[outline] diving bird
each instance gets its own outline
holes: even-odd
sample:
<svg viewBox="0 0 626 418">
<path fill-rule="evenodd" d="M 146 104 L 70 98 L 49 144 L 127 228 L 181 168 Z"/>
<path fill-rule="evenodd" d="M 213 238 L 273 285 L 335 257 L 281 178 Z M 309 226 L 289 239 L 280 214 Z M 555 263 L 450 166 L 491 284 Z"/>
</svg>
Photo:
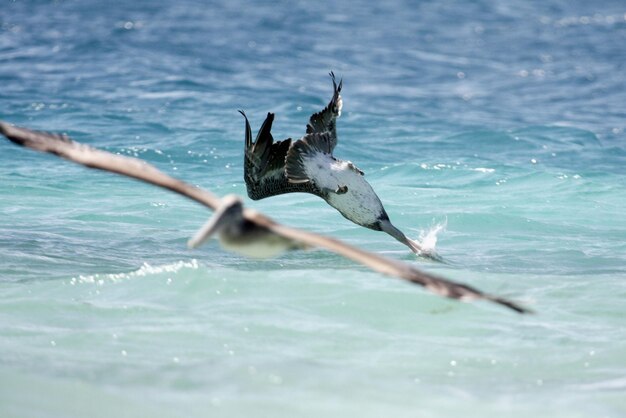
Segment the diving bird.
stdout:
<svg viewBox="0 0 626 418">
<path fill-rule="evenodd" d="M 474 300 L 486 300 L 502 305 L 519 313 L 530 313 L 530 310 L 508 299 L 486 293 L 467 285 L 448 280 L 420 270 L 408 264 L 357 248 L 332 238 L 282 225 L 255 211 L 243 207 L 240 199 L 232 196 L 221 199 L 207 191 L 165 174 L 146 162 L 139 159 L 114 154 L 76 142 L 64 135 L 46 133 L 13 126 L 0 120 L 0 133 L 16 144 L 42 152 L 50 153 L 93 169 L 108 171 L 143 181 L 172 191 L 197 202 L 216 212 L 217 217 L 210 220 L 189 242 L 190 247 L 198 245 L 211 234 L 218 233 L 222 244 L 228 249 L 247 255 L 251 254 L 258 257 L 272 256 L 284 251 L 313 247 L 322 248 L 352 260 L 384 275 L 398 277 L 411 283 L 420 285 L 434 293 L 446 297 L 465 301 Z M 273 248 L 262 255 L 254 249 L 266 245 Z"/>
<path fill-rule="evenodd" d="M 417 242 L 408 238 L 405 234 L 393 225 L 381 201 L 364 176 L 364 172 L 349 161 L 345 161 L 334 157 L 333 152 L 337 143 L 336 120 L 340 117 L 343 103 L 341 95 L 342 79 L 338 84 L 332 71 L 333 94 L 329 104 L 321 111 L 310 116 L 304 137 L 296 140 L 290 138 L 280 141 L 275 141 L 271 133 L 274 114 L 269 112 L 253 143 L 250 124 L 245 113 L 240 111 L 245 120 L 245 142 L 244 175 L 248 195 L 251 199 L 256 200 L 287 193 L 301 192 L 313 194 L 322 198 L 346 218 L 356 224 L 373 230 L 385 232 L 411 249 L 415 254 L 434 259 L 440 259 L 432 250 L 426 250 Z"/>
</svg>

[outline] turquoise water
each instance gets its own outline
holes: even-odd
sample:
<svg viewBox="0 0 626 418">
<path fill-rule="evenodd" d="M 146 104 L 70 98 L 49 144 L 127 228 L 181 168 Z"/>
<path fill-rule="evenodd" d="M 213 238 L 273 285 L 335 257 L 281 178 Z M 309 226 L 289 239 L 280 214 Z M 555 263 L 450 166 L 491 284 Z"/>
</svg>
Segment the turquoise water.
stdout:
<svg viewBox="0 0 626 418">
<path fill-rule="evenodd" d="M 386 235 L 354 226 L 316 197 L 293 194 L 247 204 L 285 223 L 333 236 L 455 280 L 522 301 L 538 313 L 523 317 L 486 303 L 457 304 L 322 251 L 291 253 L 270 261 L 251 261 L 223 251 L 214 241 L 194 252 L 186 249 L 185 243 L 210 214 L 187 200 L 132 180 L 92 171 L 0 141 L 0 417 L 169 417 L 248 416 L 471 417 L 617 417 L 626 415 L 626 215 L 626 89 L 626 6 L 620 1 L 466 2 L 275 2 L 266 5 L 241 2 L 157 1 L 114 2 L 72 1 L 5 1 L 0 12 L 0 119 L 37 129 L 66 132 L 76 139 L 113 152 L 144 158 L 164 171 L 220 194 L 245 194 L 242 173 L 243 121 L 236 109 L 245 109 L 256 131 L 268 111 L 276 112 L 274 137 L 301 136 L 310 113 L 319 110 L 331 96 L 330 69 L 344 78 L 344 112 L 338 123 L 338 157 L 355 161 L 378 192 L 393 222 L 414 238 L 444 223 L 436 247 L 449 265 L 416 260 L 405 248 Z"/>
</svg>

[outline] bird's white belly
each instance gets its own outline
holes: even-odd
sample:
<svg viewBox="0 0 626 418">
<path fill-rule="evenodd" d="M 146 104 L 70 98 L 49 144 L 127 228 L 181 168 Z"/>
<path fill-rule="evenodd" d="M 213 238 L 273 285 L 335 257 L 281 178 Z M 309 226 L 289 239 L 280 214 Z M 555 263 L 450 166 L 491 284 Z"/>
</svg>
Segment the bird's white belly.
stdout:
<svg viewBox="0 0 626 418">
<path fill-rule="evenodd" d="M 307 175 L 321 190 L 328 191 L 327 202 L 350 220 L 360 225 L 367 226 L 377 223 L 384 211 L 381 201 L 363 175 L 349 162 L 335 159 L 327 154 L 320 153 L 303 161 Z M 347 186 L 347 192 L 342 194 L 335 191 Z"/>
<path fill-rule="evenodd" d="M 220 239 L 221 246 L 225 249 L 252 258 L 256 258 L 260 259 L 265 258 L 273 258 L 292 248 L 294 246 L 289 244 L 288 240 L 281 237 L 268 235 L 268 236 L 261 240 L 257 239 L 251 239 L 239 238 L 234 240 L 223 236 Z"/>
</svg>

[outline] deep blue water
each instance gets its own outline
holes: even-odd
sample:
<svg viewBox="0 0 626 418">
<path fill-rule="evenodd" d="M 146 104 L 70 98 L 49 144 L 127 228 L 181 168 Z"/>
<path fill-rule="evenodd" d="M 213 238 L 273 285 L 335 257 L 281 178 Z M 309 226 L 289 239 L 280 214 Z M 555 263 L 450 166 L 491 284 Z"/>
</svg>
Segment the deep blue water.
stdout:
<svg viewBox="0 0 626 418">
<path fill-rule="evenodd" d="M 184 244 L 210 214 L 195 204 L 150 186 L 0 143 L 0 417 L 166 416 L 421 416 L 521 416 L 614 417 L 626 415 L 626 338 L 624 298 L 626 294 L 626 6 L 622 1 L 440 2 L 253 2 L 123 1 L 5 1 L 0 10 L 0 119 L 31 128 L 59 132 L 108 151 L 143 158 L 168 173 L 221 194 L 246 194 L 242 175 L 243 121 L 236 109 L 245 109 L 256 132 L 268 111 L 275 112 L 274 138 L 301 137 L 310 114 L 323 108 L 332 94 L 329 70 L 344 78 L 344 112 L 338 123 L 339 144 L 334 154 L 361 167 L 395 223 L 414 238 L 444 223 L 436 248 L 450 264 L 435 264 L 416 259 L 389 236 L 352 225 L 317 197 L 289 195 L 246 204 L 287 224 L 330 235 L 447 277 L 523 301 L 538 313 L 524 318 L 485 303 L 459 304 L 368 271 L 334 255 L 319 251 L 291 253 L 270 261 L 251 261 L 221 250 L 215 241 L 193 252 Z"/>
</svg>

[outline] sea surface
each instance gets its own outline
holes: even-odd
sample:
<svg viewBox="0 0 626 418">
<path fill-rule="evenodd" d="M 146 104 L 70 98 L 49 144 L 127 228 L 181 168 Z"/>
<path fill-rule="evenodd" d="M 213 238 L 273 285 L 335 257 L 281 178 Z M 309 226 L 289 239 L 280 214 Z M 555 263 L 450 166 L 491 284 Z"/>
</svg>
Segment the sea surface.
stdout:
<svg viewBox="0 0 626 418">
<path fill-rule="evenodd" d="M 315 196 L 294 194 L 245 203 L 285 224 L 326 234 L 439 275 L 515 299 L 536 311 L 526 317 L 485 302 L 463 303 L 437 297 L 416 286 L 378 274 L 325 251 L 294 252 L 271 260 L 251 260 L 223 251 L 215 240 L 195 251 L 185 244 L 211 213 L 182 197 L 133 180 L 86 168 L 0 140 L 0 418 L 89 417 L 625 417 L 626 406 L 626 4 L 622 1 L 547 0 L 543 1 L 275 1 L 271 2 L 164 0 L 106 1 L 4 1 L 0 9 L 0 119 L 30 128 L 66 133 L 75 139 L 115 153 L 143 158 L 167 173 L 219 194 L 246 194 L 243 176 L 244 121 L 236 110 L 245 109 L 256 132 L 268 111 L 275 112 L 274 138 L 301 137 L 310 114 L 324 107 L 332 93 L 329 71 L 344 79 L 344 106 L 335 156 L 355 162 L 378 193 L 394 223 L 413 238 L 430 234 L 446 264 L 420 260 L 388 235 L 355 226 Z"/>
</svg>

